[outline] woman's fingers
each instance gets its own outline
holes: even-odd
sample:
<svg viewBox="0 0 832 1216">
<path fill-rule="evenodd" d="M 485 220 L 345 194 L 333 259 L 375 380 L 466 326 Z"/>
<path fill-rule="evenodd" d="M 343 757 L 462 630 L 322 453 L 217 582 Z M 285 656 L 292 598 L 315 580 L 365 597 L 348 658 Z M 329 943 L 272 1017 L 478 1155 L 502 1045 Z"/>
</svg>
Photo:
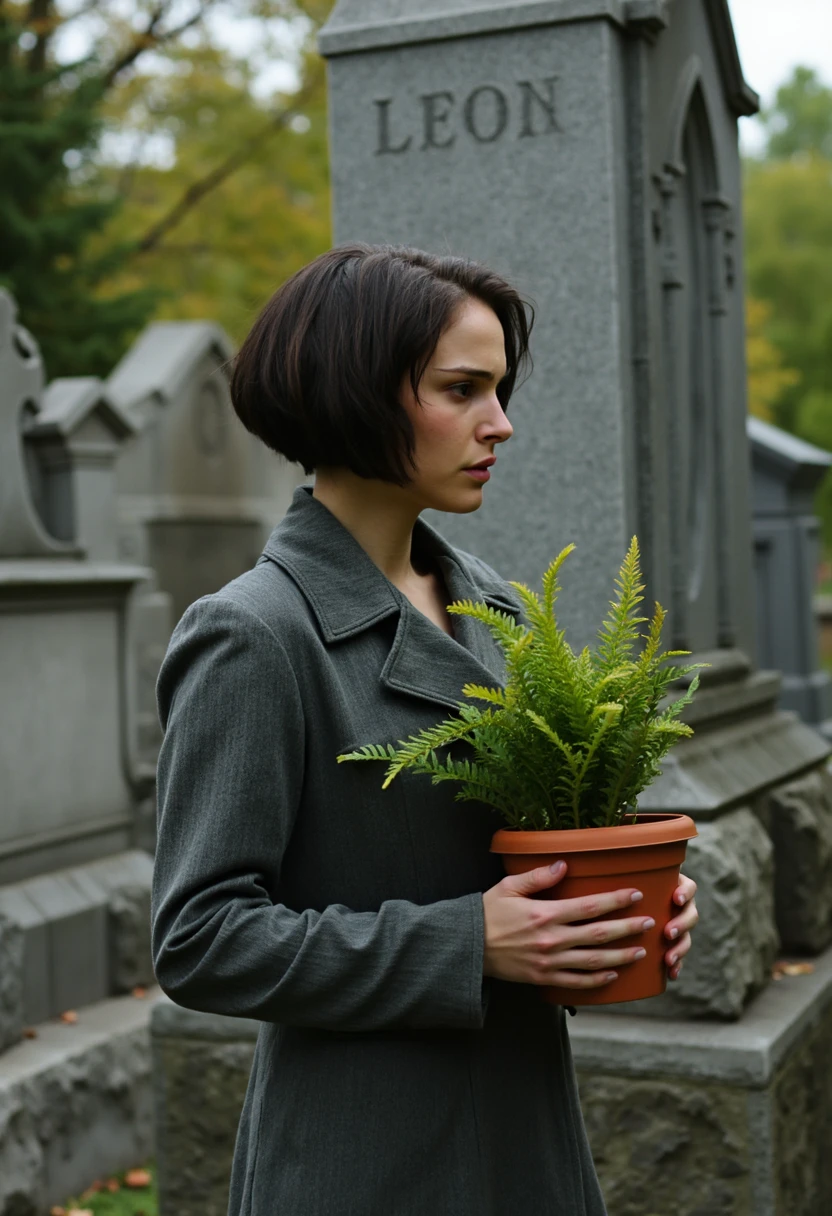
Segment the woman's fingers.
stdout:
<svg viewBox="0 0 832 1216">
<path fill-rule="evenodd" d="M 504 894 L 511 896 L 528 897 L 555 886 L 564 876 L 566 872 L 566 863 L 559 861 L 549 866 L 539 867 L 521 874 L 509 876 L 501 880 L 500 886 Z"/>
<path fill-rule="evenodd" d="M 594 946 L 640 934 L 654 927 L 656 922 L 651 917 L 636 917 L 632 918 L 598 921 L 572 926 L 565 926 L 559 935 L 559 939 L 564 947 Z"/>
<path fill-rule="evenodd" d="M 691 879 L 684 875 L 680 874 L 679 879 L 679 884 L 674 893 L 674 902 L 680 907 L 690 902 L 695 896 L 697 889 L 697 884 Z"/>
<path fill-rule="evenodd" d="M 695 902 L 691 901 L 678 916 L 669 921 L 665 927 L 664 934 L 671 941 L 675 941 L 694 928 L 698 922 L 699 916 Z"/>
<path fill-rule="evenodd" d="M 631 907 L 643 898 L 642 893 L 634 888 L 625 888 L 616 891 L 603 893 L 597 895 L 566 899 L 554 900 L 551 906 L 549 918 L 553 923 L 570 924 L 596 920 L 607 913 Z"/>
<path fill-rule="evenodd" d="M 556 985 L 562 987 L 576 989 L 587 989 L 603 987 L 617 978 L 617 972 L 611 971 L 588 972 L 559 970 L 552 973 L 546 980 L 546 985 Z"/>
<path fill-rule="evenodd" d="M 646 952 L 643 947 L 629 947 L 615 950 L 562 950 L 557 953 L 557 968 L 581 971 L 612 971 L 617 967 L 624 966 L 645 957 Z"/>
<path fill-rule="evenodd" d="M 690 934 L 684 934 L 665 955 L 665 962 L 671 972 L 678 966 L 690 949 L 691 945 L 691 939 Z"/>
</svg>

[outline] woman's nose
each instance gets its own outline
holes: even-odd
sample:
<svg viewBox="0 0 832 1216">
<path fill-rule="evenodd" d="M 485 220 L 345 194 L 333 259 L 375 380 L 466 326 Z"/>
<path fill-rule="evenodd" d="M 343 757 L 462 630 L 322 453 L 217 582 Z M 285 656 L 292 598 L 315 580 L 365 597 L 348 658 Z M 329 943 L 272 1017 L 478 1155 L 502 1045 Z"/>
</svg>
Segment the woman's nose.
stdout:
<svg viewBox="0 0 832 1216">
<path fill-rule="evenodd" d="M 487 435 L 493 442 L 503 442 L 510 438 L 513 433 L 513 427 L 499 401 L 495 399 L 494 409 L 488 423 Z"/>
</svg>

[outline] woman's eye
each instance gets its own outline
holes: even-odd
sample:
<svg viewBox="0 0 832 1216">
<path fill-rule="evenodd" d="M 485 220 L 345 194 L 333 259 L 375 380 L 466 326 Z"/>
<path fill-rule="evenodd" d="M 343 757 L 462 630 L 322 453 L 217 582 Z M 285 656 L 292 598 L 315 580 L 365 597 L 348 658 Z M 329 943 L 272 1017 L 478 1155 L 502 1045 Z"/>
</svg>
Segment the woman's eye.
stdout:
<svg viewBox="0 0 832 1216">
<path fill-rule="evenodd" d="M 450 386 L 450 391 L 459 396 L 466 398 L 470 396 L 473 390 L 473 386 L 471 382 L 464 382 Z"/>
</svg>

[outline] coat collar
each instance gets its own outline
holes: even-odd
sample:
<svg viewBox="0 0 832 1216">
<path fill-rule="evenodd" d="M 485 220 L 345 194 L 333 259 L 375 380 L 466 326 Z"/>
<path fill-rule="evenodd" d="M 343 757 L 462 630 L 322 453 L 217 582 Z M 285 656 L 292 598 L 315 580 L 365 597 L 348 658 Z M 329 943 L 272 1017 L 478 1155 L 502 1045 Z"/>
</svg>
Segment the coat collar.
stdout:
<svg viewBox="0 0 832 1216">
<path fill-rule="evenodd" d="M 492 684 L 502 676 L 497 649 L 484 626 L 466 617 L 454 617 L 453 639 L 412 606 L 380 570 L 347 529 L 311 492 L 310 486 L 296 488 L 290 508 L 265 545 L 263 555 L 286 571 L 304 594 L 327 644 L 343 641 L 398 613 L 398 629 L 382 673 L 383 684 L 400 691 L 455 707 L 461 699 L 461 687 L 467 682 Z M 517 615 L 518 609 L 505 584 L 477 559 L 452 547 L 437 531 L 420 519 L 414 530 L 414 543 L 434 557 L 444 577 L 451 600 L 473 599 Z"/>
</svg>

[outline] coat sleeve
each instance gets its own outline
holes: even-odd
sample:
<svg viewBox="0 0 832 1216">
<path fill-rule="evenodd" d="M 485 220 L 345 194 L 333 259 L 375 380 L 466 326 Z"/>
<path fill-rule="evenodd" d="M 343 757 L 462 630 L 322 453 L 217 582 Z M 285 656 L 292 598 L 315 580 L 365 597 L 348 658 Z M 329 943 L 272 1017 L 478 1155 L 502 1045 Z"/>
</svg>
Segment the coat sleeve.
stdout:
<svg viewBox="0 0 832 1216">
<path fill-rule="evenodd" d="M 481 1027 L 484 1018 L 482 897 L 478 893 L 422 906 L 403 900 L 385 901 L 377 912 L 356 912 L 337 904 L 318 910 L 292 911 L 269 896 L 279 889 L 280 867 L 300 802 L 304 768 L 304 713 L 299 688 L 287 653 L 275 633 L 249 608 L 219 594 L 193 604 L 175 630 L 157 682 L 159 712 L 165 735 L 158 767 L 158 837 L 152 900 L 153 955 L 158 982 L 172 1000 L 188 1008 L 320 1029 L 362 1031 L 396 1027 Z"/>
</svg>

